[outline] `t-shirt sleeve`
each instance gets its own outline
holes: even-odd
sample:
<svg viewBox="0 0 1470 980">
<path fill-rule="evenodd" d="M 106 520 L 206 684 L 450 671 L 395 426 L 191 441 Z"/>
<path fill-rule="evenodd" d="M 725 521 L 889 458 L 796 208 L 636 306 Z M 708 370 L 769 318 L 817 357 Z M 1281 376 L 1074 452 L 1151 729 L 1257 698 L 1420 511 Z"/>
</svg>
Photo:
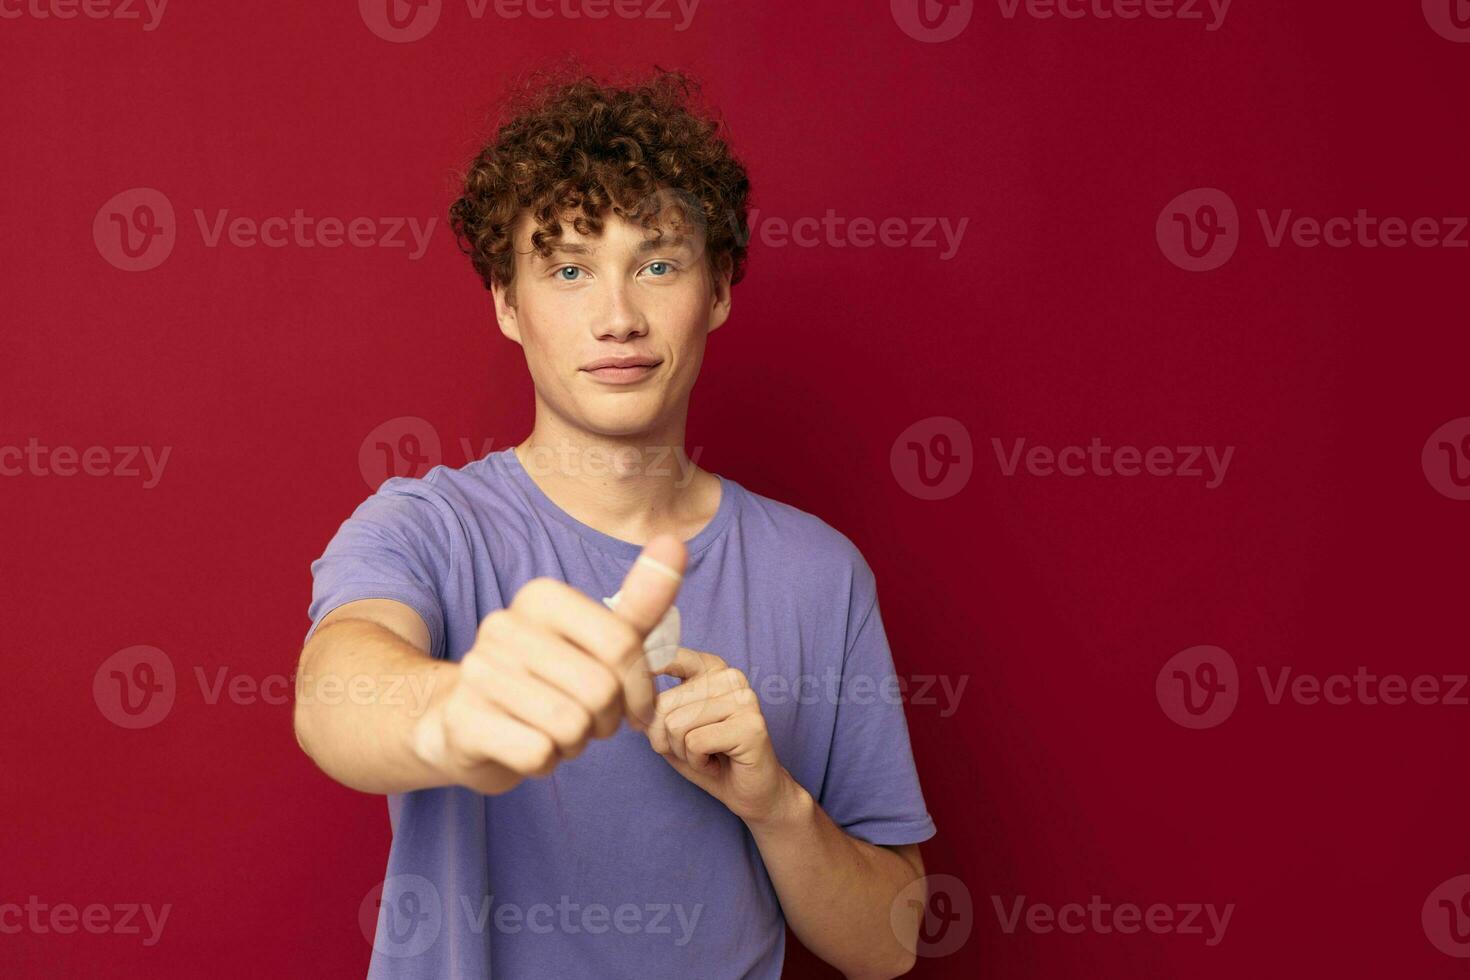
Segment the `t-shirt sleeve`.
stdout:
<svg viewBox="0 0 1470 980">
<path fill-rule="evenodd" d="M 314 585 L 308 615 L 312 622 L 303 643 L 309 640 L 324 617 L 335 608 L 351 601 L 373 598 L 393 599 L 409 606 L 419 614 L 429 629 L 432 657 L 445 657 L 445 620 L 442 597 L 450 559 L 450 541 L 441 507 L 446 506 L 434 497 L 424 481 L 397 477 L 388 479 L 341 524 L 322 555 L 310 565 Z"/>
<path fill-rule="evenodd" d="M 896 845 L 922 842 L 935 835 L 936 827 L 926 808 L 916 770 L 896 675 L 874 589 L 859 588 L 854 591 L 871 596 L 845 653 L 833 739 L 819 804 L 833 821 L 851 835 L 877 845 Z M 864 566 L 859 569 L 859 582 L 871 588 L 871 572 Z"/>
</svg>

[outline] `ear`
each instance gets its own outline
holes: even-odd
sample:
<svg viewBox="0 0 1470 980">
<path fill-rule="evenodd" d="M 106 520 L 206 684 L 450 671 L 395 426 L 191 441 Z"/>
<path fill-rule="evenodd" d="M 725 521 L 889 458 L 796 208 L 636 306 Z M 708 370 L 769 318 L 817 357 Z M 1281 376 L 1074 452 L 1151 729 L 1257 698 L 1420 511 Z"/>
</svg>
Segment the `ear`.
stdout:
<svg viewBox="0 0 1470 980">
<path fill-rule="evenodd" d="M 497 283 L 492 285 L 492 290 L 496 319 L 500 330 L 504 336 L 520 345 L 521 339 L 515 304 L 515 285 L 513 281 L 509 286 Z"/>
<path fill-rule="evenodd" d="M 707 333 L 712 332 L 725 322 L 731 310 L 732 298 L 731 275 L 732 264 L 729 256 L 726 256 L 721 269 L 717 272 L 712 270 L 714 298 L 709 311 L 709 322 Z"/>
</svg>

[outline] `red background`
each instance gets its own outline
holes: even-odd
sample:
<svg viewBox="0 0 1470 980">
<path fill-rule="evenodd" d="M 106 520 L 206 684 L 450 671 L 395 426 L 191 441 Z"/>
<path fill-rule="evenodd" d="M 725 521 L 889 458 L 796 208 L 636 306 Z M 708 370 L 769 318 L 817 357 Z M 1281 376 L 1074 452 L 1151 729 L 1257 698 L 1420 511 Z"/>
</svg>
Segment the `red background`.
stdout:
<svg viewBox="0 0 1470 980">
<path fill-rule="evenodd" d="M 651 20 L 475 20 L 455 1 L 425 39 L 394 45 L 372 34 L 352 2 L 264 6 L 174 2 L 155 31 L 121 20 L 0 19 L 5 308 L 0 445 L 172 447 L 163 478 L 3 476 L 5 653 L 3 902 L 172 904 L 159 944 L 124 935 L 0 934 L 0 972 L 8 976 L 362 976 L 370 954 L 356 917 L 387 856 L 384 802 L 329 782 L 294 745 L 288 704 L 207 703 L 194 677 L 290 675 L 308 622 L 309 563 L 369 488 L 357 463 L 367 433 L 400 415 L 424 418 L 442 438 L 444 462 L 463 465 L 459 439 L 503 449 L 530 427 L 530 381 L 442 218 L 505 79 L 569 50 L 594 67 L 684 66 L 703 79 L 750 171 L 762 216 L 970 219 L 957 256 L 917 247 L 776 247 L 756 237 L 731 320 L 712 340 L 689 428 L 702 465 L 820 516 L 855 539 L 875 570 L 899 673 L 969 678 L 956 713 L 909 704 L 915 754 L 939 835 L 923 848 L 929 869 L 966 883 L 971 937 L 957 953 L 921 962 L 914 976 L 1453 976 L 1465 970 L 1426 938 L 1419 909 L 1438 884 L 1470 870 L 1465 824 L 1465 706 L 1269 704 L 1255 673 L 1463 673 L 1470 505 L 1436 493 L 1419 462 L 1430 432 L 1469 411 L 1464 249 L 1268 247 L 1255 211 L 1440 218 L 1468 213 L 1470 49 L 1431 32 L 1418 3 L 1236 2 L 1217 32 L 1198 21 L 1009 18 L 988 1 L 954 40 L 924 44 L 901 31 L 885 2 L 703 2 L 688 30 Z M 192 213 L 288 217 L 296 207 L 313 216 L 439 218 L 424 258 L 390 248 L 205 247 Z M 1226 479 L 1004 476 L 990 442 L 1085 446 L 1094 436 L 1111 445 L 1236 447 Z M 1005 932 L 991 900 L 1062 903 L 1236 903 L 1222 943 L 1195 936 Z M 1168 657 L 1200 643 L 1229 650 L 1243 675 L 1237 711 L 1220 727 L 1194 732 L 1172 722 L 1155 699 L 1154 680 Z M 1155 220 L 1171 198 L 1196 186 L 1224 189 L 1241 209 L 1240 249 L 1207 274 L 1176 269 L 1155 242 Z M 162 649 L 178 672 L 178 700 L 163 722 L 135 732 L 111 724 L 92 698 L 93 676 L 107 656 L 138 643 Z M 95 215 L 116 193 L 154 187 L 178 212 L 178 244 L 157 269 L 126 273 L 104 260 L 91 234 Z M 910 495 L 890 467 L 890 447 L 908 425 L 936 415 L 960 420 L 973 441 L 971 480 L 942 501 Z M 787 976 L 832 975 L 794 948 Z"/>
</svg>

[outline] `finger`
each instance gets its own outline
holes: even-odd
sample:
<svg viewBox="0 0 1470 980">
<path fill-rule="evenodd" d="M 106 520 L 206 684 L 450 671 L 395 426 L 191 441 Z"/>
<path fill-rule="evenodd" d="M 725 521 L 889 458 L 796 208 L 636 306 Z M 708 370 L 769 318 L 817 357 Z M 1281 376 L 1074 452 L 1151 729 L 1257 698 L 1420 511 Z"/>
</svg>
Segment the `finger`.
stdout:
<svg viewBox="0 0 1470 980">
<path fill-rule="evenodd" d="M 723 721 L 747 707 L 753 699 L 753 692 L 747 688 L 727 694 L 687 704 L 669 713 L 664 722 L 668 743 L 667 753 L 687 762 L 687 737 L 689 733 L 701 727 Z"/>
<path fill-rule="evenodd" d="M 458 708 L 458 716 L 451 725 L 448 748 L 451 758 L 461 769 L 473 769 L 487 762 L 497 763 L 522 776 L 545 776 L 559 762 L 555 745 L 547 735 L 489 705 L 466 701 Z M 470 692 L 473 699 L 479 700 L 479 692 Z"/>
<path fill-rule="evenodd" d="M 690 732 L 686 737 L 686 751 L 689 766 L 701 771 L 707 767 L 711 756 L 722 754 L 728 757 L 733 764 L 741 764 L 746 761 L 745 749 L 753 744 L 758 736 L 761 725 L 758 719 L 742 715 L 734 715 L 724 720 L 700 727 Z"/>
<path fill-rule="evenodd" d="M 666 721 L 669 714 L 679 707 L 702 700 L 723 695 L 748 686 L 745 675 L 739 669 L 727 667 L 698 674 L 679 685 L 659 694 L 655 701 L 655 713 L 647 731 L 647 736 L 656 749 L 667 744 Z"/>
<path fill-rule="evenodd" d="M 552 738 L 561 759 L 572 759 L 580 755 L 593 729 L 593 715 L 580 704 L 552 685 L 518 668 L 513 668 L 499 673 L 494 691 L 490 695 L 490 699 L 507 714 Z"/>
<path fill-rule="evenodd" d="M 694 701 L 721 696 L 748 686 L 745 675 L 738 668 L 726 667 L 701 673 L 679 685 L 660 693 L 655 701 L 657 714 L 664 715 L 676 708 Z"/>
<path fill-rule="evenodd" d="M 633 627 L 639 635 L 639 649 L 637 659 L 621 667 L 623 684 L 630 722 L 637 728 L 645 730 L 654 718 L 653 701 L 655 690 L 641 644 L 669 611 L 678 593 L 687 559 L 687 552 L 682 542 L 672 534 L 661 534 L 650 540 L 635 560 L 617 593 L 616 616 Z"/>
<path fill-rule="evenodd" d="M 599 738 L 607 738 L 617 731 L 622 715 L 622 691 L 617 674 L 604 663 L 548 630 L 529 621 L 518 618 L 501 626 L 507 642 L 500 649 L 507 650 L 516 667 L 548 684 L 580 705 L 592 718 L 592 736 Z M 493 676 L 483 685 L 487 693 L 492 693 L 496 681 Z"/>
<path fill-rule="evenodd" d="M 714 654 L 681 647 L 677 648 L 675 658 L 664 667 L 652 673 L 677 677 L 687 680 L 700 674 L 721 669 L 728 665 L 723 659 Z"/>
<path fill-rule="evenodd" d="M 635 561 L 618 591 L 619 598 L 616 615 L 634 626 L 643 638 L 649 634 L 673 604 L 680 588 L 687 559 L 687 552 L 682 542 L 672 534 L 661 534 L 649 541 Z"/>
<path fill-rule="evenodd" d="M 516 612 L 526 616 L 539 626 L 563 638 L 608 666 L 619 680 L 623 696 L 623 708 L 636 725 L 646 728 L 646 719 L 651 718 L 654 688 L 646 667 L 642 666 L 644 634 L 630 622 L 569 585 L 549 578 L 536 578 L 525 584 L 516 595 L 513 604 Z"/>
</svg>

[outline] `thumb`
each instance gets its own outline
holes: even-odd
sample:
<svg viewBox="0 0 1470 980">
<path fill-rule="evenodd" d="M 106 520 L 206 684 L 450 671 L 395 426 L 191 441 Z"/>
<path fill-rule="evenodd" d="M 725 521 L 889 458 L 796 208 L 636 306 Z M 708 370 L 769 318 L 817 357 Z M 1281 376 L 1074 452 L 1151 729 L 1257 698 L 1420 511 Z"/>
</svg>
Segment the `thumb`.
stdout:
<svg viewBox="0 0 1470 980">
<path fill-rule="evenodd" d="M 616 615 L 636 628 L 645 639 L 673 604 L 681 585 L 688 554 L 684 544 L 672 534 L 661 534 L 649 541 L 626 576 L 618 593 Z"/>
</svg>

